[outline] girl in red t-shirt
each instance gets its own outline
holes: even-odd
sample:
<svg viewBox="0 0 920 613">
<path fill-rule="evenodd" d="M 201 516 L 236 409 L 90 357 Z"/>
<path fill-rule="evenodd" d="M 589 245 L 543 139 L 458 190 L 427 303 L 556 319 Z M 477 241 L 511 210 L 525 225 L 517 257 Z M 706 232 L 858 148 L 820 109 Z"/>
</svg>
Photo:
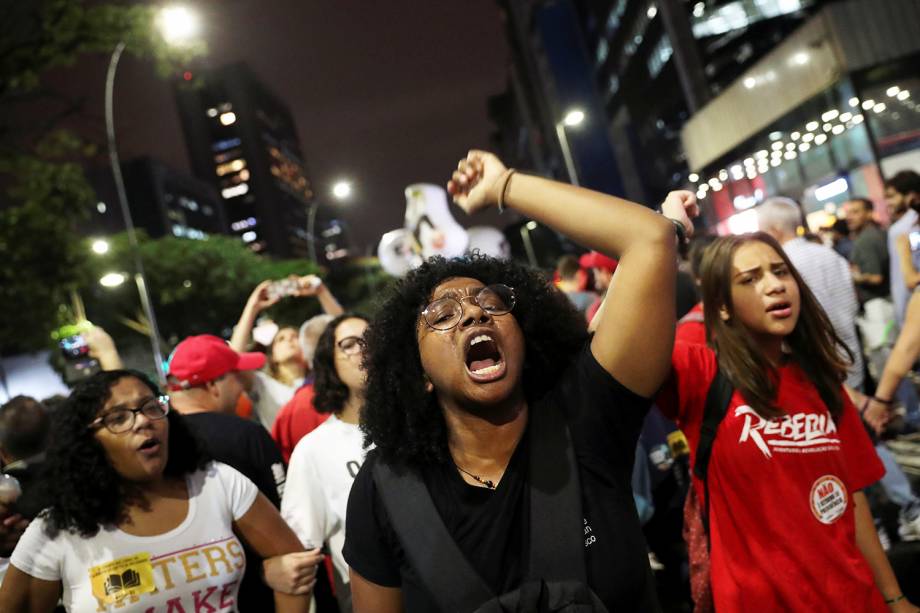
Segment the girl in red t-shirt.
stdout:
<svg viewBox="0 0 920 613">
<path fill-rule="evenodd" d="M 712 593 L 716 611 L 918 611 L 903 596 L 877 535 L 862 488 L 878 480 L 884 472 L 855 409 L 841 387 L 847 366 L 837 348 L 844 347 L 825 314 L 776 241 L 764 233 L 719 238 L 707 249 L 702 262 L 702 291 L 709 346 L 676 343 L 672 359 L 672 377 L 658 399 L 663 410 L 678 420 L 688 439 L 695 459 L 708 389 L 719 368 L 736 390 L 717 432 L 708 469 Z"/>
</svg>

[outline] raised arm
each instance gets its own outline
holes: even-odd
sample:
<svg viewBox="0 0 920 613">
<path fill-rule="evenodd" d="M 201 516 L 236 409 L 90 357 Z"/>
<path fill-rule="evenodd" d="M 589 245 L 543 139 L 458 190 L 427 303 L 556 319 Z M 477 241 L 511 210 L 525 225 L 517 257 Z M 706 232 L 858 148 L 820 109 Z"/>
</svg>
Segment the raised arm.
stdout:
<svg viewBox="0 0 920 613">
<path fill-rule="evenodd" d="M 279 298 L 269 296 L 268 289 L 272 282 L 271 280 L 265 280 L 258 284 L 249 297 L 238 322 L 234 328 L 229 345 L 237 352 L 247 352 L 251 339 L 251 335 L 256 319 L 261 311 L 277 303 Z"/>
<path fill-rule="evenodd" d="M 868 407 L 864 415 L 865 419 L 877 430 L 881 430 L 889 417 L 891 405 L 896 390 L 920 355 L 920 294 L 915 292 L 908 303 L 904 325 L 886 364 L 876 389 L 874 396 L 869 399 Z"/>
<path fill-rule="evenodd" d="M 900 266 L 903 280 L 907 288 L 913 290 L 920 282 L 920 272 L 918 272 L 914 265 L 911 252 L 909 234 L 904 234 L 897 237 L 895 245 L 897 253 L 896 255 L 900 261 Z"/>
<path fill-rule="evenodd" d="M 661 384 L 669 369 L 675 322 L 676 243 L 674 226 L 666 219 L 643 206 L 597 192 L 507 170 L 494 155 L 480 151 L 471 151 L 447 186 L 458 205 L 470 212 L 501 203 L 564 234 L 585 246 L 620 259 L 602 316 L 591 344 L 592 352 L 602 367 L 629 389 L 643 396 L 651 396 Z"/>
</svg>

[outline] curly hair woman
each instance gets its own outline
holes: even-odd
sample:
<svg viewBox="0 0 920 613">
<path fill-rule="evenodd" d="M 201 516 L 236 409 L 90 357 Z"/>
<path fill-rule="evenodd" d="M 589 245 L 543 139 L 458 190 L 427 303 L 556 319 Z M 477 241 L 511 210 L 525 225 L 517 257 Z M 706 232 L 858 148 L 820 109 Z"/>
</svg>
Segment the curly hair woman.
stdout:
<svg viewBox="0 0 920 613">
<path fill-rule="evenodd" d="M 52 441 L 46 462 L 49 506 L 28 528 L 13 553 L 11 565 L 0 590 L 0 611 L 51 612 L 61 596 L 67 611 L 164 611 L 168 608 L 191 610 L 198 605 L 235 611 L 238 584 L 246 561 L 237 533 L 261 555 L 271 557 L 303 549 L 274 508 L 244 476 L 226 465 L 208 461 L 178 414 L 169 411 L 169 400 L 142 373 L 127 370 L 101 371 L 78 386 L 54 418 Z M 310 603 L 303 597 L 275 592 L 278 611 L 305 611 Z"/>
<path fill-rule="evenodd" d="M 318 341 L 313 363 L 315 377 L 315 404 L 317 411 L 332 414 L 328 419 L 298 442 L 291 457 L 281 508 L 282 515 L 298 536 L 305 547 L 327 544 L 333 563 L 337 599 L 343 611 L 351 611 L 348 569 L 341 552 L 345 537 L 345 521 L 348 496 L 365 454 L 358 424 L 365 402 L 366 374 L 362 366 L 365 344 L 364 335 L 369 323 L 363 317 L 347 314 L 336 318 L 328 325 Z"/>
<path fill-rule="evenodd" d="M 711 596 L 716 611 L 884 612 L 888 610 L 914 612 L 918 610 L 905 599 L 879 541 L 862 489 L 878 480 L 884 471 L 855 409 L 842 385 L 849 365 L 843 357 L 846 348 L 823 310 L 776 240 L 764 233 L 719 238 L 704 251 L 701 266 L 701 283 L 708 345 L 677 342 L 672 356 L 673 374 L 657 399 L 662 411 L 676 419 L 687 437 L 693 458 L 699 463 L 700 442 L 707 432 L 716 431 L 704 483 L 696 474 L 695 493 L 708 518 Z M 709 390 L 718 377 L 728 381 L 720 420 L 713 424 L 706 416 Z"/>
<path fill-rule="evenodd" d="M 621 258 L 610 301 L 590 339 L 574 309 L 543 278 L 514 264 L 477 256 L 453 260 L 433 259 L 408 275 L 384 301 L 368 332 L 367 400 L 362 418 L 367 443 L 374 445 L 354 483 L 348 504 L 345 557 L 350 566 L 354 611 L 473 611 L 497 606 L 497 598 L 513 598 L 519 610 L 537 610 L 540 599 L 562 600 L 602 610 L 657 611 L 647 556 L 630 489 L 630 471 L 637 439 L 649 401 L 667 373 L 674 331 L 675 228 L 668 220 L 639 205 L 583 189 L 514 172 L 489 153 L 473 151 L 460 163 L 447 189 L 468 213 L 491 206 L 507 206 L 588 246 Z"/>
</svg>

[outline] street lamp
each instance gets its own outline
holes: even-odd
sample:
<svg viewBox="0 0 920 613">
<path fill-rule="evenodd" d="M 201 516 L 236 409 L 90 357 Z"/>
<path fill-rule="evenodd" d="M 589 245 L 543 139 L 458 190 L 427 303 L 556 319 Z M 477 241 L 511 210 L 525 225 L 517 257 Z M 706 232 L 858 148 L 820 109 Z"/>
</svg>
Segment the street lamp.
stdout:
<svg viewBox="0 0 920 613">
<path fill-rule="evenodd" d="M 310 243 L 310 253 L 311 261 L 317 264 L 317 259 L 315 243 L 315 222 L 319 201 L 315 199 L 311 202 L 308 214 L 308 226 L 307 230 Z M 349 199 L 353 192 L 352 184 L 349 180 L 340 179 L 333 184 L 331 191 L 333 198 L 340 201 L 345 201 Z"/>
<path fill-rule="evenodd" d="M 345 180 L 340 180 L 335 183 L 332 190 L 333 196 L 338 200 L 346 200 L 352 195 L 352 186 L 350 182 Z"/>
<path fill-rule="evenodd" d="M 579 182 L 574 162 L 565 131 L 565 127 L 576 127 L 583 123 L 586 117 L 584 112 L 580 109 L 575 108 L 567 111 L 562 120 L 555 123 L 555 126 L 557 135 L 570 181 L 573 185 L 578 186 Z"/>
<path fill-rule="evenodd" d="M 107 71 L 105 87 L 105 120 L 110 163 L 117 194 L 134 262 L 134 276 L 142 307 L 150 327 L 151 346 L 155 362 L 157 377 L 161 383 L 166 383 L 162 367 L 163 357 L 159 342 L 159 332 L 151 299 L 147 287 L 134 225 L 129 205 L 116 144 L 114 116 L 114 83 L 119 60 L 126 46 L 125 41 L 120 41 L 113 50 Z M 156 21 L 164 39 L 168 44 L 178 45 L 187 43 L 198 32 L 198 20 L 189 9 L 179 6 L 172 6 L 161 9 Z M 99 281 L 106 286 L 105 279 L 113 284 L 107 287 L 117 286 L 124 281 L 124 276 L 117 273 L 110 273 Z M 116 276 L 121 278 L 118 282 Z"/>
<path fill-rule="evenodd" d="M 99 279 L 99 283 L 104 287 L 111 288 L 121 285 L 126 280 L 126 276 L 124 274 L 116 272 L 112 272 L 104 275 Z"/>
<path fill-rule="evenodd" d="M 106 240 L 102 239 L 97 239 L 92 242 L 91 247 L 92 251 L 98 255 L 102 255 L 106 254 L 109 250 L 109 244 Z"/>
</svg>

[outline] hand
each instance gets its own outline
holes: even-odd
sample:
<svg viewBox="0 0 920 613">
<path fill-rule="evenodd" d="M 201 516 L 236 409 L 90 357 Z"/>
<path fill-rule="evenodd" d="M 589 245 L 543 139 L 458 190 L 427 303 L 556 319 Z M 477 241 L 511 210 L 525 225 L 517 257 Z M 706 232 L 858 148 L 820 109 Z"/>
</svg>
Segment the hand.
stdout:
<svg viewBox="0 0 920 613">
<path fill-rule="evenodd" d="M 872 427 L 876 434 L 881 434 L 891 418 L 891 405 L 887 405 L 869 397 L 864 405 L 862 416 L 866 423 Z"/>
<path fill-rule="evenodd" d="M 497 203 L 500 196 L 499 190 L 503 188 L 505 184 L 501 180 L 507 169 L 501 161 L 493 154 L 477 150 L 471 150 L 465 159 L 461 160 L 447 185 L 447 192 L 453 196 L 453 201 L 467 213 L 471 214 L 476 211 Z"/>
<path fill-rule="evenodd" d="M 680 222 L 683 226 L 688 237 L 692 236 L 694 227 L 691 219 L 700 215 L 700 209 L 695 194 L 690 191 L 684 190 L 677 190 L 669 193 L 661 205 L 661 211 L 664 216 L 670 219 Z"/>
<path fill-rule="evenodd" d="M 317 548 L 308 551 L 291 553 L 263 560 L 263 570 L 265 583 L 275 591 L 291 595 L 302 595 L 309 594 L 315 584 L 318 565 L 323 561 L 323 553 Z"/>
<path fill-rule="evenodd" d="M 268 288 L 274 282 L 271 280 L 265 280 L 257 285 L 250 296 L 247 302 L 247 308 L 253 310 L 257 313 L 274 305 L 280 300 L 280 297 L 273 297 L 269 295 Z"/>
<path fill-rule="evenodd" d="M 94 326 L 83 334 L 89 348 L 89 355 L 97 359 L 103 355 L 116 353 L 116 349 L 115 344 L 111 336 L 102 328 L 98 326 Z"/>
<path fill-rule="evenodd" d="M 10 557 L 18 542 L 30 522 L 18 514 L 6 515 L 8 511 L 4 505 L 0 505 L 4 518 L 0 524 L 0 557 Z"/>
<path fill-rule="evenodd" d="M 307 275 L 300 277 L 296 277 L 298 282 L 299 289 L 295 296 L 304 297 L 314 296 L 321 292 L 324 286 L 322 280 L 316 275 Z"/>
</svg>

